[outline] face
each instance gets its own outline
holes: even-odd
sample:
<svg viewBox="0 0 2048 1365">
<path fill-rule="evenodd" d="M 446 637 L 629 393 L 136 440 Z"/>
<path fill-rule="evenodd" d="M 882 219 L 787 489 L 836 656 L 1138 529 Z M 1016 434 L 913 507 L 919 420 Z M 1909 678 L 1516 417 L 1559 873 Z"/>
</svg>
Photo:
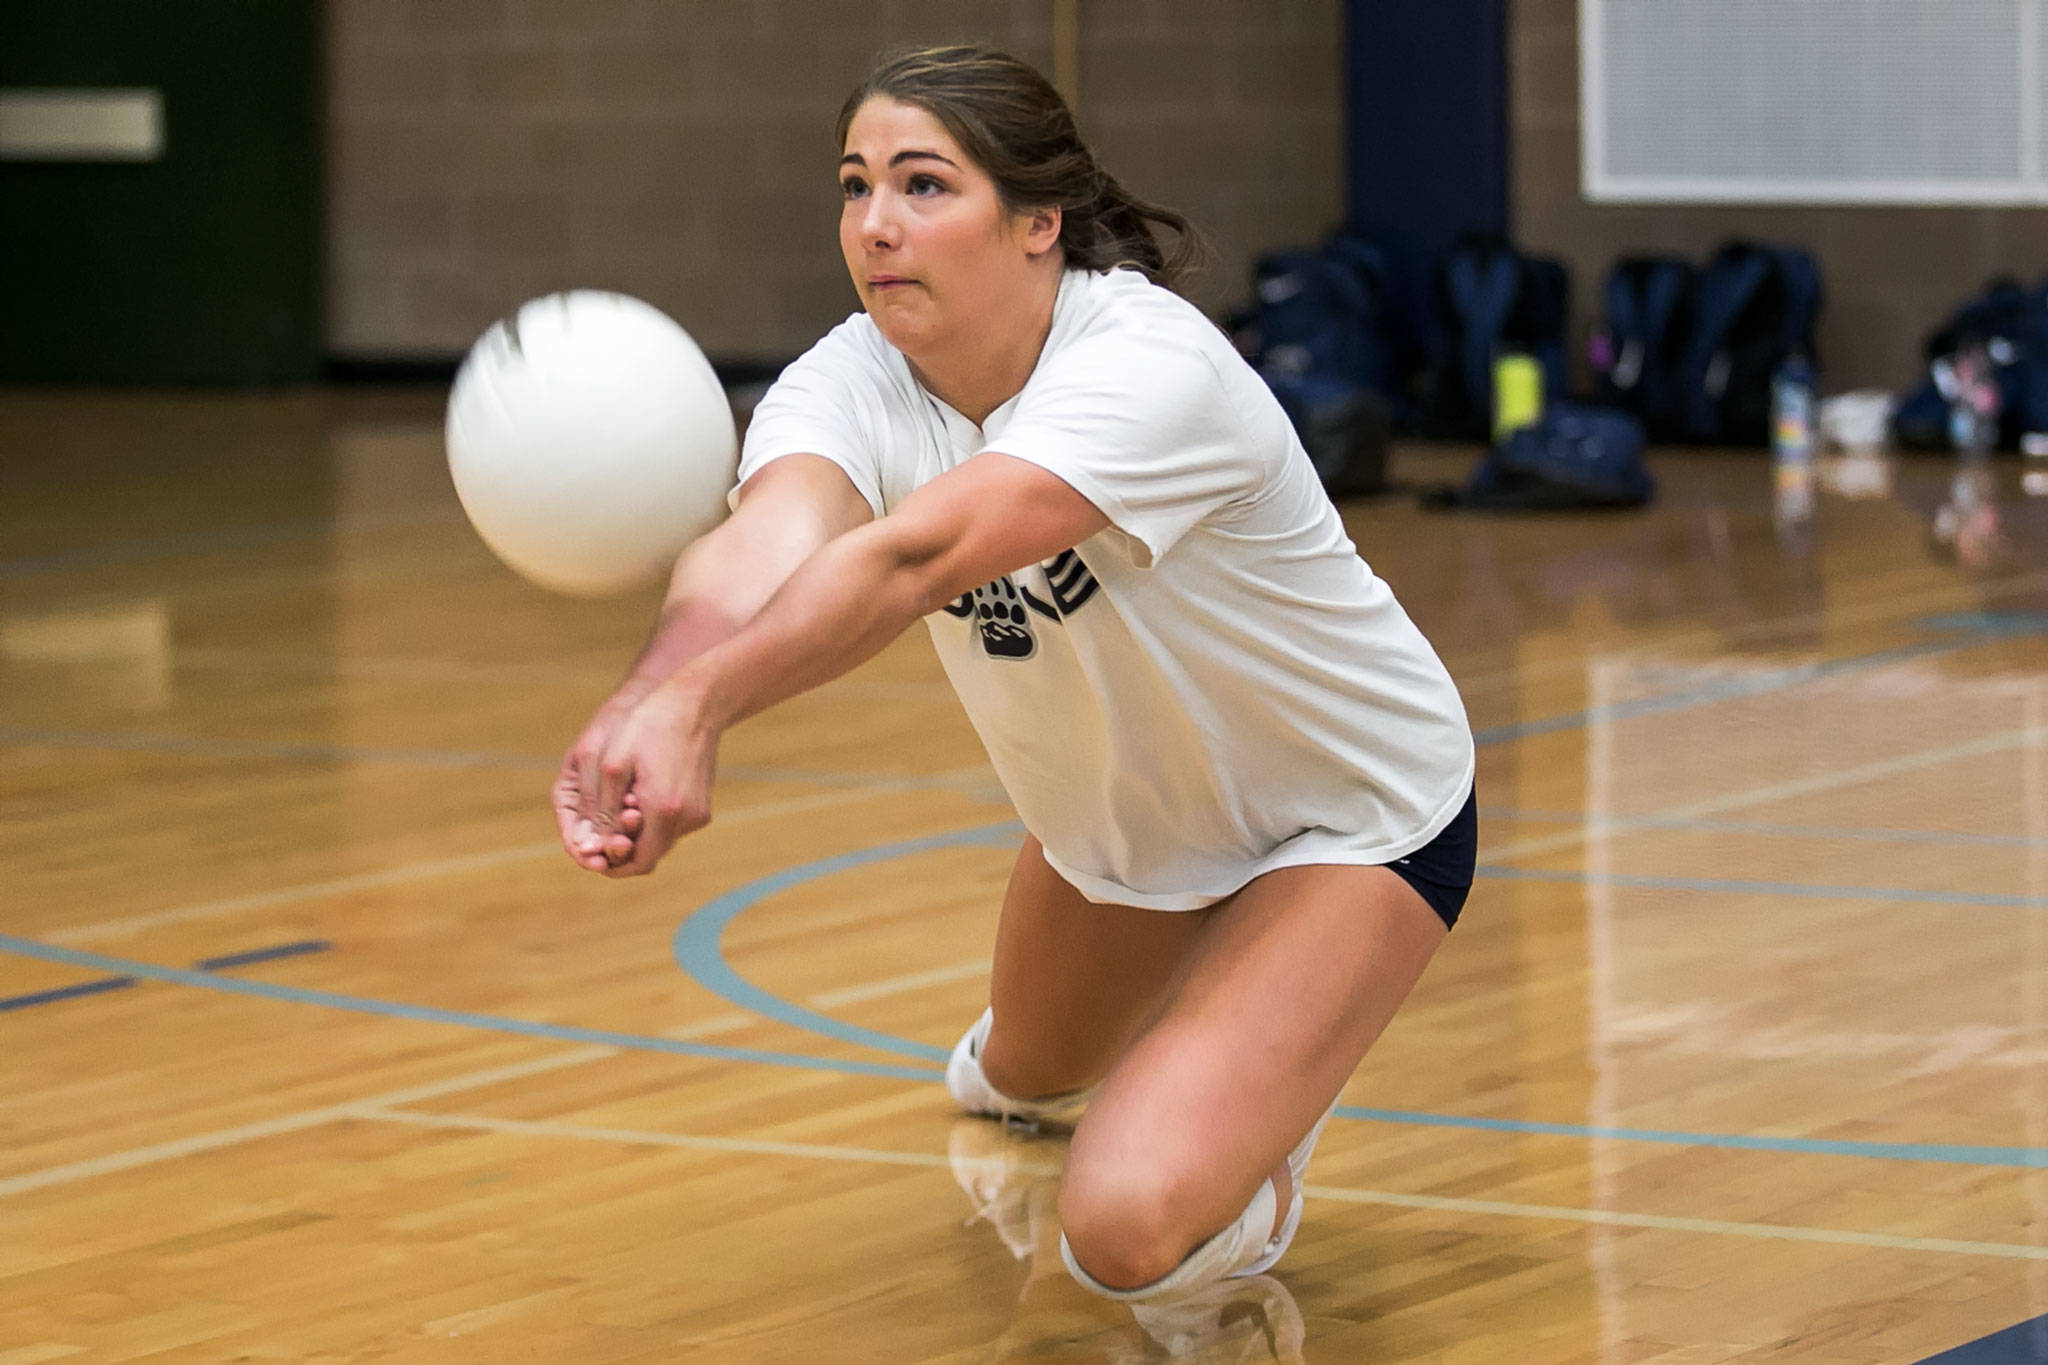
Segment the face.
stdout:
<svg viewBox="0 0 2048 1365">
<path fill-rule="evenodd" d="M 1057 247 L 1059 210 L 1014 213 L 1005 208 L 993 180 L 965 154 L 937 118 L 917 106 L 876 95 L 862 104 L 849 125 L 839 172 L 844 201 L 839 233 L 843 255 L 863 305 L 886 339 L 911 358 L 974 340 L 977 319 L 1006 316 L 1005 310 L 1020 307 Z"/>
</svg>

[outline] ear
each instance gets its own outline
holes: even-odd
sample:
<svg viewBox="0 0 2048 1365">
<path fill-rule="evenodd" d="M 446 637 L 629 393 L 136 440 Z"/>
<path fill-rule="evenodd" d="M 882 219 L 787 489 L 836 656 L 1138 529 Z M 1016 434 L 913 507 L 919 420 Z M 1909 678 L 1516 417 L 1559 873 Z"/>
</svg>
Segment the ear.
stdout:
<svg viewBox="0 0 2048 1365">
<path fill-rule="evenodd" d="M 1062 210 L 1055 205 L 1033 210 L 1022 216 L 1025 230 L 1025 245 L 1027 253 L 1034 256 L 1042 254 L 1057 247 L 1063 218 Z"/>
</svg>

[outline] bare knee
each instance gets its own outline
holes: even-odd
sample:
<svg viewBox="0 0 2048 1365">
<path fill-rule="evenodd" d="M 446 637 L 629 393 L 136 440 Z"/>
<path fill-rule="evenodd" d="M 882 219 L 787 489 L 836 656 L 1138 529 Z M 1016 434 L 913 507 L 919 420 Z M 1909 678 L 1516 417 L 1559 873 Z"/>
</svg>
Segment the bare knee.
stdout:
<svg viewBox="0 0 2048 1365">
<path fill-rule="evenodd" d="M 1100 1079 L 1103 1068 L 1097 1058 L 1064 1057 L 1043 1046 L 1019 1046 L 1015 1032 L 1005 1033 L 997 1023 L 978 1057 L 983 1077 L 997 1092 L 1018 1099 L 1040 1099 L 1085 1089 Z"/>
<path fill-rule="evenodd" d="M 1087 1163 L 1076 1166 L 1071 1160 L 1059 1194 L 1059 1221 L 1075 1260 L 1094 1278 L 1112 1289 L 1134 1289 L 1153 1283 L 1173 1271 L 1205 1235 L 1187 1224 L 1187 1210 L 1202 1201 L 1192 1198 L 1192 1182 L 1168 1172 L 1123 1164 Z"/>
</svg>

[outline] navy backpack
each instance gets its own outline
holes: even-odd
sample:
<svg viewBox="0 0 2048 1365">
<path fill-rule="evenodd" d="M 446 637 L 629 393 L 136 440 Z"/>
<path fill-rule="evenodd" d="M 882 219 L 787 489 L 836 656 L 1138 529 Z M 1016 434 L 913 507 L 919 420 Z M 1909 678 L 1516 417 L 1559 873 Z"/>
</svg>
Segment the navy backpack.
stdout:
<svg viewBox="0 0 2048 1365">
<path fill-rule="evenodd" d="M 1522 254 L 1500 238 L 1466 237 L 1456 244 L 1436 273 L 1436 334 L 1421 418 L 1424 434 L 1448 438 L 1483 439 L 1490 433 L 1493 416 L 1493 368 L 1498 356 L 1515 351 L 1532 355 L 1542 367 L 1547 401 L 1560 401 L 1567 393 L 1567 330 L 1569 311 L 1569 273 L 1559 260 Z"/>
<path fill-rule="evenodd" d="M 1288 415 L 1327 490 L 1339 496 L 1380 491 L 1385 486 L 1385 461 L 1397 382 L 1397 366 L 1388 295 L 1388 268 L 1376 247 L 1342 231 L 1315 249 L 1271 253 L 1255 262 L 1253 306 L 1231 318 L 1230 331 L 1238 347 L 1270 387 Z"/>
<path fill-rule="evenodd" d="M 1600 401 L 1639 417 L 1652 440 L 1663 442 L 1684 440 L 1685 430 L 1679 387 L 1679 364 L 1692 328 L 1696 272 L 1689 262 L 1674 257 L 1623 257 L 1609 272 L 1603 290 L 1604 318 L 1600 337 L 1602 353 L 1597 362 Z"/>
<path fill-rule="evenodd" d="M 2000 444 L 2011 448 L 2024 433 L 2048 431 L 2048 277 L 2030 292 L 2011 278 L 1997 278 L 1949 318 L 1926 341 L 1924 350 L 1929 366 L 1948 360 L 1970 344 L 1983 346 L 1990 356 L 2000 389 Z M 1903 445 L 1922 448 L 1946 448 L 1950 443 L 1948 401 L 1930 375 L 1902 401 L 1893 418 L 1893 431 Z"/>
<path fill-rule="evenodd" d="M 1810 255 L 1799 249 L 1736 241 L 1722 246 L 1697 278 L 1692 326 L 1678 364 L 1679 435 L 1692 442 L 1726 445 L 1764 445 L 1769 440 L 1772 379 L 1794 354 L 1815 360 L 1814 326 L 1822 301 L 1821 277 Z"/>
<path fill-rule="evenodd" d="M 1655 483 L 1644 461 L 1646 439 L 1642 424 L 1631 414 L 1567 403 L 1549 406 L 1535 423 L 1517 430 L 1485 453 L 1465 487 L 1425 495 L 1425 505 L 1487 510 L 1544 510 L 1626 508 L 1645 506 L 1654 497 Z"/>
</svg>

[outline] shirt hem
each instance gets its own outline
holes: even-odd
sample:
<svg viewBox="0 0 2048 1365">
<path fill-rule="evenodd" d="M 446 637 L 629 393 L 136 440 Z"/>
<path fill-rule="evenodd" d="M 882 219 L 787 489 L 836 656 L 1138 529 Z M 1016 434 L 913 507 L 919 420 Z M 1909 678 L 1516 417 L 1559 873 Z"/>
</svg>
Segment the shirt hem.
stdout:
<svg viewBox="0 0 2048 1365">
<path fill-rule="evenodd" d="M 1297 836 L 1251 864 L 1242 878 L 1224 890 L 1165 893 L 1142 892 L 1113 881 L 1083 873 L 1060 861 L 1048 848 L 1042 852 L 1048 866 L 1091 903 L 1120 905 L 1153 911 L 1182 912 L 1206 908 L 1235 894 L 1257 877 L 1280 868 L 1317 865 L 1380 866 L 1405 857 L 1428 844 L 1446 829 L 1471 796 L 1476 778 L 1476 754 L 1468 763 L 1463 780 L 1454 787 L 1455 795 L 1427 820 L 1420 832 L 1396 841 L 1363 847 Z"/>
<path fill-rule="evenodd" d="M 778 459 L 797 454 L 810 454 L 826 460 L 840 469 L 868 505 L 874 517 L 878 519 L 886 514 L 880 491 L 868 487 L 858 461 L 851 456 L 821 447 L 823 442 L 812 443 L 792 445 L 787 448 L 771 447 L 774 453 L 760 456 L 743 463 L 742 474 L 727 495 L 728 510 L 737 510 L 739 488 L 750 478 Z"/>
</svg>

